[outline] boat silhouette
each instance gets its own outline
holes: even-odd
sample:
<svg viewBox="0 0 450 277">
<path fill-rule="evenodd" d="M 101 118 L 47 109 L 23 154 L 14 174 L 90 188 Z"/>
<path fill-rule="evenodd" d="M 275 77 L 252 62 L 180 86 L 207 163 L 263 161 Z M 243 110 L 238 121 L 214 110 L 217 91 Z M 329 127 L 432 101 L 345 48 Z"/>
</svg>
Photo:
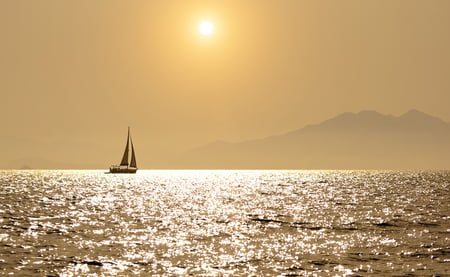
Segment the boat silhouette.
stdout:
<svg viewBox="0 0 450 277">
<path fill-rule="evenodd" d="M 112 165 L 109 170 L 110 173 L 136 173 L 137 169 L 136 159 L 134 147 L 131 137 L 130 132 L 130 127 L 128 127 L 128 133 L 126 145 L 122 159 L 120 165 Z M 129 157 L 130 147 L 131 149 L 131 160 L 129 163 Z"/>
</svg>

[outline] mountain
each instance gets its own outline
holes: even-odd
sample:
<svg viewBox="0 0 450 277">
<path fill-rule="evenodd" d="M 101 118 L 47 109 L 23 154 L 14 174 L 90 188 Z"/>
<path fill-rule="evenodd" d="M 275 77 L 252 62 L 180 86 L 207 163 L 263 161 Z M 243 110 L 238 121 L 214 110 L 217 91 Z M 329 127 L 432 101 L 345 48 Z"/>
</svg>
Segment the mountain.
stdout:
<svg viewBox="0 0 450 277">
<path fill-rule="evenodd" d="M 362 111 L 358 113 L 344 113 L 316 125 L 312 125 L 281 135 L 238 143 L 217 142 L 192 150 L 179 159 L 185 168 L 232 168 L 255 169 L 450 169 L 450 123 L 416 110 L 411 110 L 400 116 L 384 115 L 374 111 Z"/>
</svg>

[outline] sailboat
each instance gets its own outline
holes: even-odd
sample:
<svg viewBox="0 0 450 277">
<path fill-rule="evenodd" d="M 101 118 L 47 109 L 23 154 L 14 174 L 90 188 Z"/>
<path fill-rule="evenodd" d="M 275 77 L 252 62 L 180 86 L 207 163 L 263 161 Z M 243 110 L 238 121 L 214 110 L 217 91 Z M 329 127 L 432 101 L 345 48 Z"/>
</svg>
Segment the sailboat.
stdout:
<svg viewBox="0 0 450 277">
<path fill-rule="evenodd" d="M 120 165 L 114 165 L 110 167 L 110 173 L 136 173 L 137 169 L 136 159 L 135 154 L 135 152 L 133 144 L 130 133 L 130 127 L 128 127 L 128 132 L 127 141 L 123 156 Z M 131 147 L 131 160 L 129 164 L 129 155 L 130 145 Z"/>
</svg>

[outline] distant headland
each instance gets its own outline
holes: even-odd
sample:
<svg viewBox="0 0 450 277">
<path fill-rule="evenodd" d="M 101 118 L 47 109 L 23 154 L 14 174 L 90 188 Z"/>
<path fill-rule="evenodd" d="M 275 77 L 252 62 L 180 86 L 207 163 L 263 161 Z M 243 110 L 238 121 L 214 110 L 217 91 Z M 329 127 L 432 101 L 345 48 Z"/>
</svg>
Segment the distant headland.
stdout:
<svg viewBox="0 0 450 277">
<path fill-rule="evenodd" d="M 193 150 L 183 157 L 183 163 L 189 168 L 223 168 L 274 169 L 446 169 L 450 168 L 450 124 L 438 118 L 413 109 L 400 116 L 384 115 L 375 111 L 362 111 L 358 113 L 343 113 L 316 125 L 311 125 L 283 134 L 260 139 L 236 143 L 230 143 L 218 141 Z"/>
</svg>

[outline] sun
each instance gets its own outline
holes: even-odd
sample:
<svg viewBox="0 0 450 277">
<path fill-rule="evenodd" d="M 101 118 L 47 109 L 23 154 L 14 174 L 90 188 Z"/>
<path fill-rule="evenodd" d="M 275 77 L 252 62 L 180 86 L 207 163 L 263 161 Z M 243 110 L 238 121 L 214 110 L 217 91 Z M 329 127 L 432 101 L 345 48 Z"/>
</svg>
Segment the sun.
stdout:
<svg viewBox="0 0 450 277">
<path fill-rule="evenodd" d="M 208 21 L 202 21 L 199 25 L 199 31 L 202 35 L 207 36 L 211 35 L 212 34 L 214 30 L 214 26 L 212 22 Z"/>
</svg>

